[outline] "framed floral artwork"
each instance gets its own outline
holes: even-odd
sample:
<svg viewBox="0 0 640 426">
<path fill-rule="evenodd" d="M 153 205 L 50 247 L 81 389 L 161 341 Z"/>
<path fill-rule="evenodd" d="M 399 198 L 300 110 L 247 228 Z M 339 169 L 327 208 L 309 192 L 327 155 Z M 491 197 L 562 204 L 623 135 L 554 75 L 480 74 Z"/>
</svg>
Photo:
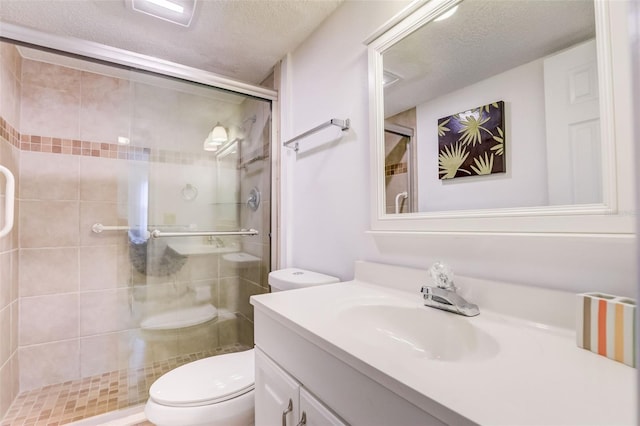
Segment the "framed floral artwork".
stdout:
<svg viewBox="0 0 640 426">
<path fill-rule="evenodd" d="M 505 149 L 504 102 L 499 101 L 493 103 L 445 117 L 438 120 L 438 151 L 439 179 L 451 179 L 465 176 L 484 175 L 506 172 Z"/>
</svg>

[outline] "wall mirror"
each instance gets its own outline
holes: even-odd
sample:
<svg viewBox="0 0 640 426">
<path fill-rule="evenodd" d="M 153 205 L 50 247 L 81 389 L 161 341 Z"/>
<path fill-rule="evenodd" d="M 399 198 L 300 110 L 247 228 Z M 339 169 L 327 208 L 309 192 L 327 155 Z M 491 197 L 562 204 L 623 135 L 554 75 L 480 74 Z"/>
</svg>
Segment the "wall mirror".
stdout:
<svg viewBox="0 0 640 426">
<path fill-rule="evenodd" d="M 373 160 L 373 230 L 476 231 L 481 221 L 483 231 L 532 232 L 631 232 L 631 219 L 620 211 L 632 199 L 627 168 L 620 156 L 631 142 L 616 130 L 615 107 L 625 100 L 616 99 L 613 75 L 621 81 L 626 74 L 615 69 L 614 49 L 622 49 L 612 42 L 614 24 L 609 1 L 571 0 L 541 1 L 533 0 L 432 0 L 412 3 L 407 10 L 368 40 L 369 50 L 372 135 L 375 141 Z"/>
</svg>

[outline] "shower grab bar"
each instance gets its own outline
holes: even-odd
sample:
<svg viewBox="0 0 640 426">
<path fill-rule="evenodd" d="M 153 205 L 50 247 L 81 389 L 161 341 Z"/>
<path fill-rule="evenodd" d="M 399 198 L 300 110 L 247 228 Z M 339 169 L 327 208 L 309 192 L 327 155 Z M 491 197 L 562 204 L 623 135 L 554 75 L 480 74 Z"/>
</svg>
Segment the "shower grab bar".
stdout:
<svg viewBox="0 0 640 426">
<path fill-rule="evenodd" d="M 289 145 L 295 142 L 295 146 L 293 148 L 295 152 L 298 152 L 299 148 L 298 140 L 315 133 L 331 125 L 340 127 L 342 131 L 347 131 L 350 127 L 350 119 L 343 120 L 334 118 L 324 123 L 319 125 L 314 128 L 303 133 L 283 143 L 284 146 L 290 148 Z"/>
<path fill-rule="evenodd" d="M 172 237 L 204 236 L 251 236 L 258 235 L 260 231 L 253 229 L 234 231 L 205 231 L 183 232 L 163 232 L 157 229 L 152 231 L 151 232 L 151 237 L 155 238 Z"/>
<path fill-rule="evenodd" d="M 408 192 L 404 191 L 406 192 L 401 192 L 396 195 L 395 200 L 395 214 L 399 214 L 400 212 L 400 198 L 407 199 L 408 197 Z"/>
<path fill-rule="evenodd" d="M 91 228 L 94 233 L 100 233 L 104 231 L 126 231 L 130 230 L 130 226 L 106 226 L 100 223 L 94 223 Z"/>
<path fill-rule="evenodd" d="M 13 227 L 14 217 L 15 186 L 15 179 L 11 171 L 7 168 L 3 166 L 0 166 L 0 173 L 5 176 L 5 211 L 4 226 L 0 230 L 0 238 L 10 233 Z"/>
</svg>

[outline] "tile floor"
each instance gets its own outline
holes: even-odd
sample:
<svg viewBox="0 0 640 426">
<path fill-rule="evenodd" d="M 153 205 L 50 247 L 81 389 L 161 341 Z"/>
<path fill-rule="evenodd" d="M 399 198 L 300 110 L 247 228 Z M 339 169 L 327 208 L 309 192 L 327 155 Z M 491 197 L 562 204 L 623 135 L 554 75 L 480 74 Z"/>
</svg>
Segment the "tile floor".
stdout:
<svg viewBox="0 0 640 426">
<path fill-rule="evenodd" d="M 185 355 L 154 363 L 143 368 L 132 370 L 119 370 L 81 379 L 43 387 L 20 394 L 10 408 L 0 426 L 58 426 L 108 412 L 144 403 L 147 399 L 149 386 L 162 374 L 188 362 L 214 355 L 245 350 L 250 348 L 236 344 L 207 351 Z M 147 422 L 140 425 L 148 426 L 152 424 Z"/>
</svg>

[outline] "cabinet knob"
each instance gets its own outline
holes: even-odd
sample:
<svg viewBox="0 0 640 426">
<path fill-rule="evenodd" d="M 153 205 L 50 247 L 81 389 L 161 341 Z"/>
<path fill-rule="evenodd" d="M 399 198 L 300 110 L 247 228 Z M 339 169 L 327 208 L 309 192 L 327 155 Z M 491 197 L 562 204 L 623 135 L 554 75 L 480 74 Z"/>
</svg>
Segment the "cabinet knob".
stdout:
<svg viewBox="0 0 640 426">
<path fill-rule="evenodd" d="M 289 399 L 288 405 L 286 409 L 282 412 L 282 426 L 287 426 L 287 414 L 288 414 L 293 411 L 293 404 L 291 399 Z"/>
</svg>

